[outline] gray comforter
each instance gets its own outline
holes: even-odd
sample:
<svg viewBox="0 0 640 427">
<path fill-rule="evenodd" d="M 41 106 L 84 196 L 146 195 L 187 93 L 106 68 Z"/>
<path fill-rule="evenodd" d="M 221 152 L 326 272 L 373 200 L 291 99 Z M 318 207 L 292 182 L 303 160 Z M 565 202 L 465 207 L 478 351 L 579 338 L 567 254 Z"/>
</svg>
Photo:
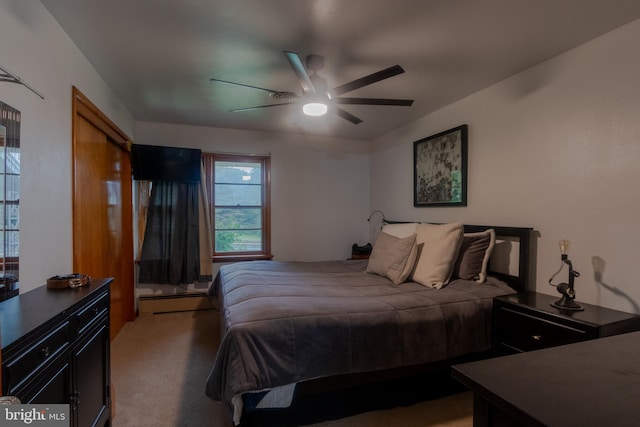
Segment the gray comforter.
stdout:
<svg viewBox="0 0 640 427">
<path fill-rule="evenodd" d="M 367 261 L 345 261 L 304 263 L 264 261 L 253 261 L 222 266 L 209 294 L 219 303 L 222 319 L 221 344 L 206 386 L 207 395 L 226 404 L 232 410 L 232 398 L 247 392 L 265 390 L 318 377 L 379 370 L 445 360 L 465 354 L 489 350 L 491 343 L 492 297 L 515 292 L 505 284 L 491 278 L 484 284 L 458 280 L 439 290 L 430 289 L 413 282 L 396 286 L 385 278 L 364 272 Z"/>
</svg>

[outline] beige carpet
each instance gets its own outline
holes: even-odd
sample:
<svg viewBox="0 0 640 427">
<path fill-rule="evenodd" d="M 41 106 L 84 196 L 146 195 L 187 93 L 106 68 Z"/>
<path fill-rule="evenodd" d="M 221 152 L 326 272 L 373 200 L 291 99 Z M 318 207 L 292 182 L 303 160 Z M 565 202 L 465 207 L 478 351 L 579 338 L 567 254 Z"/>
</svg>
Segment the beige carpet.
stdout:
<svg viewBox="0 0 640 427">
<path fill-rule="evenodd" d="M 115 415 L 112 426 L 117 427 L 133 426 L 138 427 L 178 426 L 191 427 L 209 426 L 220 427 L 231 427 L 230 423 L 225 419 L 220 403 L 210 400 L 204 393 L 206 379 L 213 362 L 218 342 L 218 314 L 213 311 L 195 311 L 141 316 L 126 325 L 112 343 L 111 375 L 115 393 Z M 440 426 L 455 427 L 472 426 L 472 397 L 470 393 L 462 393 L 405 407 L 371 412 L 313 425 L 317 427 L 409 427 Z"/>
</svg>

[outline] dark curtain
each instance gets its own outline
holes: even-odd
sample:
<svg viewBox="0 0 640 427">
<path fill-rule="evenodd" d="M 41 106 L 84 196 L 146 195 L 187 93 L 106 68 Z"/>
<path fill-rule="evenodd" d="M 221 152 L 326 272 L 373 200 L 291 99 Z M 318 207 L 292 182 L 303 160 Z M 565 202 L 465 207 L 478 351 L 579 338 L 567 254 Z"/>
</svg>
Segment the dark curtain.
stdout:
<svg viewBox="0 0 640 427">
<path fill-rule="evenodd" d="M 139 274 L 139 283 L 172 284 L 188 284 L 198 280 L 199 276 L 199 240 L 198 183 L 192 183 L 153 181 L 147 217 L 147 222 L 141 256 Z"/>
</svg>

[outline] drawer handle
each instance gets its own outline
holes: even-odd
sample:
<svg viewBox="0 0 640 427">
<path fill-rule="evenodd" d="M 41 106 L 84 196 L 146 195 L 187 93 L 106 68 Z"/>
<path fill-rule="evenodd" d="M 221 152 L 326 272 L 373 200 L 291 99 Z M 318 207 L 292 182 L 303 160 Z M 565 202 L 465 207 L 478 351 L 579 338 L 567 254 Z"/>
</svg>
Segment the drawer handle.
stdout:
<svg viewBox="0 0 640 427">
<path fill-rule="evenodd" d="M 41 351 L 42 356 L 45 358 L 49 357 L 50 353 L 49 347 L 47 346 L 48 347 L 44 347 Z"/>
<path fill-rule="evenodd" d="M 94 315 L 98 315 L 99 311 L 99 308 L 98 307 L 94 307 L 92 310 L 94 314 Z"/>
<path fill-rule="evenodd" d="M 532 335 L 531 338 L 536 341 L 540 341 L 542 340 L 542 336 L 540 335 Z"/>
</svg>

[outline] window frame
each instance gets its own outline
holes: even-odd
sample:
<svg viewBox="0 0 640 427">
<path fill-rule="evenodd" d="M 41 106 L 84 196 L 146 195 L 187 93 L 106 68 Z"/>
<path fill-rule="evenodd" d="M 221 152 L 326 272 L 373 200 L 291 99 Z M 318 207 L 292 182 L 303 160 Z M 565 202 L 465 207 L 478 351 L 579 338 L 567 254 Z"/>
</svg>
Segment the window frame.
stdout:
<svg viewBox="0 0 640 427">
<path fill-rule="evenodd" d="M 264 155 L 236 154 L 227 154 L 205 153 L 203 151 L 202 156 L 204 168 L 204 173 L 207 185 L 208 201 L 210 212 L 210 222 L 212 241 L 212 262 L 219 262 L 238 261 L 251 260 L 268 260 L 273 258 L 271 251 L 271 218 L 270 195 L 271 183 L 270 156 Z M 215 161 L 235 162 L 242 163 L 260 163 L 262 173 L 261 196 L 261 203 L 262 247 L 260 251 L 224 252 L 216 252 L 215 238 L 216 234 L 215 223 L 215 214 L 216 210 L 215 201 Z"/>
</svg>

